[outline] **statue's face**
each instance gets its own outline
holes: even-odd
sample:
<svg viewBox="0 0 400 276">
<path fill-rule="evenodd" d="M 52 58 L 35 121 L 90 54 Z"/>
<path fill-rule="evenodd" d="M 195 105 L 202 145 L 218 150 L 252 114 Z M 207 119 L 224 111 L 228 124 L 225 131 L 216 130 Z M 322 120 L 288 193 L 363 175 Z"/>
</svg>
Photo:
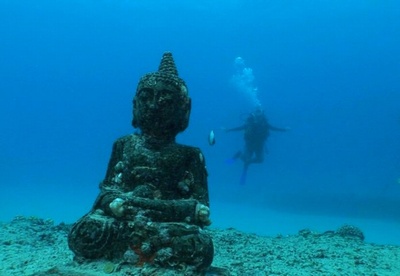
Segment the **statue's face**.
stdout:
<svg viewBox="0 0 400 276">
<path fill-rule="evenodd" d="M 140 128 L 144 134 L 160 137 L 175 137 L 178 133 L 182 131 L 187 127 L 188 123 L 191 105 L 191 101 L 187 94 L 187 89 L 183 84 L 179 87 L 161 82 L 158 82 L 151 85 L 141 85 L 140 84 L 134 99 L 134 118 L 133 122 L 134 126 Z"/>
</svg>

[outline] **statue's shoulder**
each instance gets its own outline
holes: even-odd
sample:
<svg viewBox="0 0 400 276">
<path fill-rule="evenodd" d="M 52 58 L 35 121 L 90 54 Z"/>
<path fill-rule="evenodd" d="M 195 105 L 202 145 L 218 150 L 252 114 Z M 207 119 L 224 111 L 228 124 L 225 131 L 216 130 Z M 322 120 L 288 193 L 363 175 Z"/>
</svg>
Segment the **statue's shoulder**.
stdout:
<svg viewBox="0 0 400 276">
<path fill-rule="evenodd" d="M 176 144 L 178 150 L 182 156 L 193 158 L 198 158 L 203 159 L 203 154 L 200 148 L 192 146 L 184 145 L 180 144 Z"/>
<path fill-rule="evenodd" d="M 177 144 L 179 143 L 175 144 L 177 149 L 182 150 L 180 151 L 192 152 L 196 153 L 200 151 L 201 150 L 197 147 L 187 145 L 179 144 Z"/>
<path fill-rule="evenodd" d="M 139 135 L 137 134 L 128 134 L 130 135 L 126 135 L 119 138 L 114 142 L 114 147 L 124 147 L 128 145 L 133 145 L 141 142 L 141 139 Z"/>
</svg>

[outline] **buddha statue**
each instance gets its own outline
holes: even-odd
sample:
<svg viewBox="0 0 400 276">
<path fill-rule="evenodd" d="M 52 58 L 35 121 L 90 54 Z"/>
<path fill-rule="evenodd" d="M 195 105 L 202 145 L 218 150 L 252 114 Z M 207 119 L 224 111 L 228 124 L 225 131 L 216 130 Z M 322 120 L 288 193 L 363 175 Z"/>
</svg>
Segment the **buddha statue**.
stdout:
<svg viewBox="0 0 400 276">
<path fill-rule="evenodd" d="M 200 149 L 176 143 L 176 135 L 187 128 L 191 110 L 191 101 L 186 84 L 179 76 L 171 53 L 167 52 L 163 56 L 157 72 L 146 74 L 140 79 L 133 101 L 133 117 L 132 124 L 139 132 L 117 139 L 114 143 L 105 178 L 100 184 L 100 192 L 91 210 L 74 224 L 68 236 L 69 247 L 79 259 L 96 259 L 103 258 L 115 260 L 121 258 L 129 250 L 137 256 L 137 265 L 174 269 L 188 269 L 199 273 L 203 272 L 211 265 L 214 250 L 212 240 L 203 228 L 211 223 L 209 217 L 209 198 L 207 182 L 207 174 L 204 157 Z"/>
</svg>

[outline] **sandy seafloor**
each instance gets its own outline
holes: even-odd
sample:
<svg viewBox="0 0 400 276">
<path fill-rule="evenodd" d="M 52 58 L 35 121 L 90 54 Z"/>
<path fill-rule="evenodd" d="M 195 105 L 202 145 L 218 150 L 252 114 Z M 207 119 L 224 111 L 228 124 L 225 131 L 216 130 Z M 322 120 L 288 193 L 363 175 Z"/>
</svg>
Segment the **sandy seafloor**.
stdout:
<svg viewBox="0 0 400 276">
<path fill-rule="evenodd" d="M 211 268 L 207 275 L 336 275 L 400 275 L 400 246 L 394 245 L 380 245 L 366 242 L 356 237 L 338 235 L 337 229 L 329 229 L 319 233 L 301 228 L 297 234 L 291 235 L 262 236 L 241 232 L 232 228 L 224 229 L 209 228 L 205 230 L 211 234 L 214 240 L 215 252 L 214 260 Z M 102 260 L 79 264 L 73 260 L 73 255 L 67 245 L 67 234 L 71 226 L 63 223 L 56 224 L 51 220 L 33 217 L 18 216 L 9 222 L 0 223 L 0 275 L 140 275 L 189 275 L 182 272 L 164 271 L 158 271 L 145 266 L 141 267 L 133 263 L 127 262 L 120 264 Z"/>
</svg>

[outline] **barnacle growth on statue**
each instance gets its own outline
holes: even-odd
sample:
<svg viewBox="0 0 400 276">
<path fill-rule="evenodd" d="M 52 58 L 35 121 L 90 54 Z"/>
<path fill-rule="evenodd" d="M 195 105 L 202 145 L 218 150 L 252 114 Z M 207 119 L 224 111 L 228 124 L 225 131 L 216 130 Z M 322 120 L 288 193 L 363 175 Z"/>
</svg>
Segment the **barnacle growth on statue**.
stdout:
<svg viewBox="0 0 400 276">
<path fill-rule="evenodd" d="M 202 228 L 210 224 L 209 199 L 205 161 L 200 149 L 175 143 L 175 136 L 188 127 L 191 108 L 191 102 L 186 84 L 179 76 L 171 53 L 164 53 L 158 71 L 144 75 L 139 81 L 133 101 L 133 116 L 132 125 L 141 131 L 120 138 L 115 141 L 104 180 L 100 183 L 100 192 L 90 212 L 75 223 L 68 237 L 69 247 L 74 252 L 77 259 L 92 259 L 103 258 L 122 260 L 125 255 L 131 260 L 136 260 L 136 265 L 158 269 L 161 274 L 163 269 L 185 270 L 181 273 L 203 273 L 210 265 L 213 259 L 213 244 L 210 236 Z"/>
</svg>

